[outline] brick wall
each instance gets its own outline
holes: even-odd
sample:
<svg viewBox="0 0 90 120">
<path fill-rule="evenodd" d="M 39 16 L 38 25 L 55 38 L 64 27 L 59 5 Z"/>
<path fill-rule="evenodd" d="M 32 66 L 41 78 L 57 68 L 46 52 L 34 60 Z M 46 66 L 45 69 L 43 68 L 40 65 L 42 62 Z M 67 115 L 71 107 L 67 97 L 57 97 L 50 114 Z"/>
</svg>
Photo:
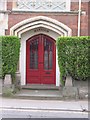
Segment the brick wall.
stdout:
<svg viewBox="0 0 90 120">
<path fill-rule="evenodd" d="M 59 12 L 55 13 L 46 13 L 42 12 L 44 13 L 37 12 L 39 13 L 31 12 L 16 12 L 12 11 L 9 13 L 8 20 L 8 30 L 6 30 L 6 35 L 9 35 L 10 31 L 10 28 L 19 22 L 21 22 L 21 21 L 32 17 L 39 16 L 46 16 L 57 20 L 63 23 L 72 29 L 72 34 L 73 36 L 77 36 L 78 26 L 78 11 L 77 13 L 78 9 L 78 3 L 76 2 L 72 3 L 71 4 L 71 12 L 67 13 L 63 13 Z M 88 35 L 88 3 L 84 2 L 86 3 L 82 3 L 82 11 L 85 11 L 86 13 L 82 15 L 81 16 L 81 35 Z M 10 2 L 9 1 L 7 5 L 8 9 L 8 10 L 12 10 L 12 3 Z"/>
</svg>

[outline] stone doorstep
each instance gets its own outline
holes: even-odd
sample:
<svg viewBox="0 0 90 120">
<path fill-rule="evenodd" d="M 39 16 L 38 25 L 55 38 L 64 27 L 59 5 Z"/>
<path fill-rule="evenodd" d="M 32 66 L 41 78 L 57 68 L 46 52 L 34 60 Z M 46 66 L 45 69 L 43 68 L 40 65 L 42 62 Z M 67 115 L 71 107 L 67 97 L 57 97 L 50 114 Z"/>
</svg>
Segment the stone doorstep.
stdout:
<svg viewBox="0 0 90 120">
<path fill-rule="evenodd" d="M 37 94 L 17 94 L 15 95 L 16 99 L 17 97 L 21 98 L 30 99 L 43 99 L 54 100 L 61 99 L 63 97 L 60 95 L 50 95 L 42 94 L 38 93 L 40 94 L 35 95 Z"/>
<path fill-rule="evenodd" d="M 50 99 L 57 100 L 61 100 L 68 99 L 66 100 L 70 99 L 68 100 L 73 99 L 83 99 L 87 97 L 87 91 L 85 87 L 81 89 L 82 88 L 78 89 L 77 87 L 68 87 L 70 86 L 64 87 L 58 87 L 51 85 L 46 85 L 48 86 L 43 85 L 38 85 L 38 88 L 37 85 L 26 85 L 28 86 L 23 86 L 22 89 L 15 94 L 14 95 L 15 98 L 31 99 L 45 99 L 52 100 Z M 8 90 L 10 87 L 11 86 L 6 86 L 6 87 L 4 90 L 7 89 Z M 81 90 L 85 90 L 84 91 L 82 94 Z M 9 90 L 11 91 L 13 90 L 11 89 Z M 39 87 L 41 86 L 41 88 Z"/>
<path fill-rule="evenodd" d="M 49 97 L 60 97 L 61 96 L 60 91 L 56 90 L 22 90 L 17 93 L 16 94 L 16 95 L 21 96 L 36 96 Z"/>
<path fill-rule="evenodd" d="M 60 87 L 53 85 L 47 85 L 39 84 L 41 85 L 37 84 L 30 84 L 32 85 L 28 84 L 20 87 L 23 89 L 34 90 L 59 90 L 60 88 Z"/>
<path fill-rule="evenodd" d="M 34 89 L 29 89 L 31 90 L 27 89 L 20 89 L 22 90 L 18 92 L 14 95 L 17 97 L 25 98 L 28 99 L 28 98 L 33 99 L 50 99 L 48 100 L 53 99 L 53 100 L 56 99 L 58 100 L 63 99 L 87 99 L 87 94 L 86 90 L 83 94 L 82 96 L 82 94 L 78 88 L 74 87 L 63 87 L 62 89 L 54 90 L 56 89 L 52 90 L 48 90 Z"/>
<path fill-rule="evenodd" d="M 65 90 L 69 90 L 67 89 L 63 90 L 65 89 L 60 90 L 62 91 L 59 90 L 36 90 L 38 89 L 34 90 L 22 89 L 22 90 L 17 93 L 16 93 L 14 97 L 29 99 L 43 99 L 52 100 L 50 99 L 54 100 L 58 100 L 69 99 L 77 99 L 78 98 L 76 94 L 78 94 L 76 92 L 78 91 L 74 92 L 74 95 L 72 92 L 68 94 L 67 94 Z M 64 93 L 63 91 L 64 90 Z"/>
</svg>

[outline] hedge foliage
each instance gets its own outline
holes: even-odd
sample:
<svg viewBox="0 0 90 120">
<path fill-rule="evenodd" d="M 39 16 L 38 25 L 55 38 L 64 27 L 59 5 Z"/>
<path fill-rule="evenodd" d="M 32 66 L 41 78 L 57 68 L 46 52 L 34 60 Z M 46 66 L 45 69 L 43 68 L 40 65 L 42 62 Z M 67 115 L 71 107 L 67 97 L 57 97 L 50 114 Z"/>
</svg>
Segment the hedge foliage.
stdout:
<svg viewBox="0 0 90 120">
<path fill-rule="evenodd" d="M 0 36 L 0 78 L 2 74 L 1 75 L 2 71 L 2 41 Z"/>
<path fill-rule="evenodd" d="M 14 78 L 16 70 L 17 70 L 17 64 L 19 59 L 20 45 L 20 41 L 18 37 L 12 36 L 0 36 L 0 44 L 2 41 L 2 78 L 4 78 L 5 74 L 11 74 L 12 78 Z"/>
<path fill-rule="evenodd" d="M 60 76 L 62 85 L 63 84 L 65 83 L 64 79 L 65 79 L 67 75 L 73 76 L 72 77 L 73 79 L 82 80 L 87 80 L 89 77 L 89 58 L 88 60 L 89 56 L 90 40 L 90 35 L 89 37 L 87 36 L 83 36 L 79 37 L 59 37 L 57 41 L 58 56 L 58 60 L 60 71 Z"/>
</svg>

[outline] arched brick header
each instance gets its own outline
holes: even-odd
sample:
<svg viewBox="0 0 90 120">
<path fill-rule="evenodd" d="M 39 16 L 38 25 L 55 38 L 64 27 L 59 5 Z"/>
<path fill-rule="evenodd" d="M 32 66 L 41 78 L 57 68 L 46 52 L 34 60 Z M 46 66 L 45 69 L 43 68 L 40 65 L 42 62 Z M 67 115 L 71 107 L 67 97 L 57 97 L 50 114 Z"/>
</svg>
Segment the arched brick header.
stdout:
<svg viewBox="0 0 90 120">
<path fill-rule="evenodd" d="M 26 32 L 36 28 L 43 27 L 41 28 L 46 28 L 55 32 L 56 33 L 57 33 L 62 36 L 71 36 L 72 35 L 72 31 L 69 27 L 62 23 L 54 19 L 48 17 L 42 16 L 38 16 L 36 17 L 30 18 L 23 21 L 15 25 L 11 28 L 10 29 L 10 35 L 14 35 L 19 37 L 20 39 L 21 37 L 21 35 Z"/>
</svg>

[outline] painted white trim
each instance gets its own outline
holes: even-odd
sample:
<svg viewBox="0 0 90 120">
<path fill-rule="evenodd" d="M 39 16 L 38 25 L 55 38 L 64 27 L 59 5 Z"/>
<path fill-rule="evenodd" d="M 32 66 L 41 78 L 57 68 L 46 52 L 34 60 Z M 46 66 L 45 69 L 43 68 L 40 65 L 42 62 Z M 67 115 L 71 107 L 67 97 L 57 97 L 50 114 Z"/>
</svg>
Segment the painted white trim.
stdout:
<svg viewBox="0 0 90 120">
<path fill-rule="evenodd" d="M 67 36 L 67 32 L 61 28 L 57 26 L 52 24 L 53 23 L 48 23 L 45 21 L 39 20 L 41 21 L 36 21 L 32 23 L 28 24 L 25 25 L 15 31 L 15 35 L 17 36 L 17 33 L 20 38 L 21 36 L 21 34 L 27 31 L 35 28 L 42 27 L 52 30 L 53 28 L 53 31 L 57 32 L 58 34 L 62 34 L 61 33 L 65 35 L 66 36 Z"/>
<path fill-rule="evenodd" d="M 43 28 L 47 28 L 48 30 L 52 30 L 52 27 L 45 25 L 36 25 L 32 27 L 28 27 L 27 29 L 20 31 L 17 35 L 17 32 L 15 32 L 15 35 L 20 37 L 18 38 L 21 38 L 21 35 L 26 32 L 33 29 L 42 27 Z M 67 36 L 67 33 L 65 31 L 63 34 L 61 30 L 61 32 L 57 32 L 59 31 L 53 28 L 53 31 L 59 34 L 59 35 L 66 36 Z"/>
<path fill-rule="evenodd" d="M 20 39 L 21 37 L 21 44 L 20 59 L 20 65 L 19 69 L 20 67 L 21 79 L 21 85 L 25 85 L 26 83 L 26 40 L 27 40 L 31 37 L 38 34 L 44 34 L 49 36 L 56 40 L 58 36 L 71 36 L 71 31 L 72 33 L 71 29 L 62 23 L 61 23 L 58 21 L 51 18 L 50 18 L 43 16 L 39 16 L 37 17 L 32 18 L 28 19 L 27 19 L 17 24 L 10 29 L 10 34 L 13 35 L 19 36 Z M 58 63 L 57 48 L 56 51 L 56 86 L 59 86 L 60 84 L 60 75 Z M 50 32 L 42 31 L 34 32 L 35 28 L 36 29 L 38 28 L 43 28 L 48 30 Z"/>
<path fill-rule="evenodd" d="M 25 32 L 27 33 L 22 34 L 21 41 L 21 46 L 20 59 L 20 66 L 21 80 L 21 85 L 25 85 L 26 83 L 26 63 L 25 65 L 26 62 L 26 58 L 25 60 L 26 56 L 26 53 L 25 55 L 26 51 L 26 40 L 29 40 L 27 39 L 35 35 L 39 34 L 39 31 L 38 33 L 34 33 L 31 29 L 31 33 L 33 34 L 30 34 L 30 32 Z M 58 63 L 57 48 L 56 51 L 56 86 L 59 86 L 60 84 L 60 75 Z M 56 38 L 60 35 L 53 32 L 49 33 L 49 34 L 45 32 L 40 32 L 41 34 L 45 34 L 50 36 L 51 37 L 56 40 Z M 57 36 L 54 35 L 55 33 L 56 35 Z"/>
<path fill-rule="evenodd" d="M 81 2 L 83 1 L 79 0 L 79 4 L 78 17 L 78 38 L 80 35 L 80 30 L 81 24 L 80 26 L 81 18 Z"/>
<path fill-rule="evenodd" d="M 0 14 L 0 35 L 5 35 L 5 29 L 8 29 L 8 14 L 6 14 L 2 12 Z M 7 1 L 5 0 L 1 0 L 0 3 L 0 10 L 2 11 L 3 10 L 7 10 Z"/>
<path fill-rule="evenodd" d="M 0 13 L 0 35 L 5 35 L 5 29 L 8 29 L 8 15 L 6 14 Z"/>
<path fill-rule="evenodd" d="M 21 45 L 20 58 L 20 67 L 19 65 L 20 71 L 19 69 L 21 76 L 21 85 L 25 85 L 26 83 L 26 40 L 22 39 L 21 40 Z"/>
<path fill-rule="evenodd" d="M 70 11 L 71 7 L 71 0 L 66 0 L 66 6 L 67 4 L 66 9 L 66 11 Z"/>
<path fill-rule="evenodd" d="M 60 75 L 58 62 L 58 58 L 57 51 L 57 47 L 56 49 L 56 86 L 60 86 Z"/>
</svg>

